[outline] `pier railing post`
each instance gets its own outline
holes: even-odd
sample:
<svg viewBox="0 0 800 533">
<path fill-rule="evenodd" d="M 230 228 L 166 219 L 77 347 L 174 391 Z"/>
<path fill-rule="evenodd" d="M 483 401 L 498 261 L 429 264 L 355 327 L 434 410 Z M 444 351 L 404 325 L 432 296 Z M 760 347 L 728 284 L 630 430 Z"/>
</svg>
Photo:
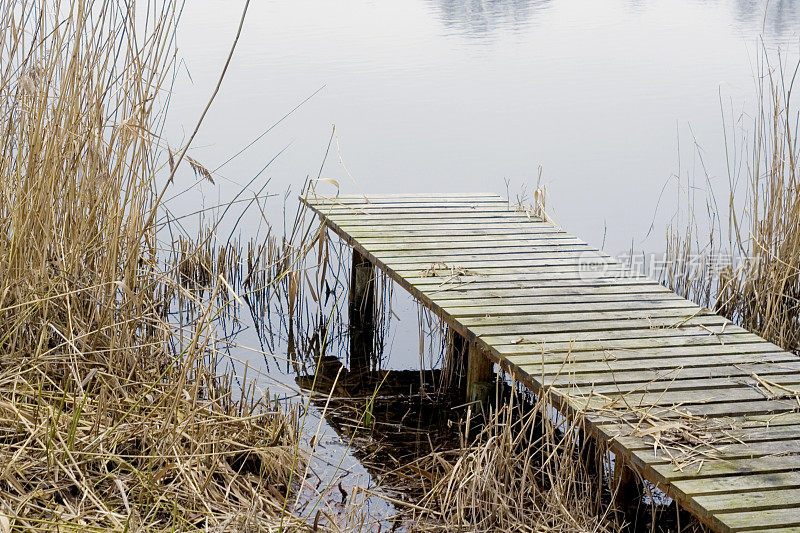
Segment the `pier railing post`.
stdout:
<svg viewBox="0 0 800 533">
<path fill-rule="evenodd" d="M 471 342 L 467 351 L 466 394 L 466 402 L 474 402 L 478 401 L 484 404 L 488 399 L 489 391 L 493 382 L 493 363 L 479 346 L 475 342 Z"/>
<path fill-rule="evenodd" d="M 350 372 L 363 372 L 369 370 L 374 353 L 375 337 L 375 290 L 376 280 L 374 268 L 370 261 L 357 250 L 353 249 L 352 256 L 352 265 L 349 298 L 350 367 Z"/>
</svg>

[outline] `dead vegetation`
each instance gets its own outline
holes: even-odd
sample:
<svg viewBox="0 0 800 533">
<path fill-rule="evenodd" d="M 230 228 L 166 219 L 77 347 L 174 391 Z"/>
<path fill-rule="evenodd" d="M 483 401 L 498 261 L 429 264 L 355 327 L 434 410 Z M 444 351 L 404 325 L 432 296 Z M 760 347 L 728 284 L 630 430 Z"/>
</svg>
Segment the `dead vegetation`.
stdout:
<svg viewBox="0 0 800 533">
<path fill-rule="evenodd" d="M 604 494 L 598 481 L 601 472 L 592 470 L 592 465 L 601 470 L 608 466 L 589 461 L 581 451 L 585 445 L 580 423 L 552 417 L 554 413 L 546 394 L 530 402 L 530 396 L 513 390 L 489 415 L 479 428 L 470 428 L 472 414 L 467 416 L 460 449 L 449 451 L 436 451 L 412 464 L 413 470 L 421 473 L 426 491 L 420 503 L 430 511 L 415 511 L 415 521 L 425 524 L 423 530 L 442 531 L 578 531 L 607 532 L 619 530 L 621 523 L 617 521 L 607 488 Z"/>
<path fill-rule="evenodd" d="M 155 223 L 160 208 L 155 178 L 164 163 L 160 136 L 165 111 L 164 86 L 175 56 L 174 33 L 181 5 L 166 1 L 143 5 L 87 0 L 65 3 L 28 0 L 0 6 L 0 55 L 0 113 L 3 130 L 0 136 L 0 421 L 0 530 L 181 530 L 262 530 L 298 524 L 283 508 L 295 467 L 299 464 L 296 419 L 261 396 L 242 394 L 229 378 L 219 377 L 214 321 L 231 298 L 224 279 L 214 280 L 204 298 L 191 290 L 183 270 L 165 268 Z M 178 327 L 171 319 L 173 299 L 177 294 L 198 306 L 195 319 Z"/>
<path fill-rule="evenodd" d="M 703 231 L 692 206 L 693 194 L 689 195 L 688 222 L 669 231 L 667 242 L 667 268 L 664 273 L 664 282 L 680 294 L 729 318 L 738 324 L 789 350 L 800 352 L 800 228 L 797 222 L 800 217 L 799 171 L 800 151 L 797 135 L 800 119 L 799 111 L 791 96 L 800 65 L 787 66 L 779 55 L 776 65 L 774 56 L 763 49 L 758 59 L 757 107 L 752 114 L 734 117 L 725 124 L 728 180 L 727 217 L 718 207 L 709 175 L 705 176 L 709 197 L 706 208 L 709 218 Z"/>
</svg>

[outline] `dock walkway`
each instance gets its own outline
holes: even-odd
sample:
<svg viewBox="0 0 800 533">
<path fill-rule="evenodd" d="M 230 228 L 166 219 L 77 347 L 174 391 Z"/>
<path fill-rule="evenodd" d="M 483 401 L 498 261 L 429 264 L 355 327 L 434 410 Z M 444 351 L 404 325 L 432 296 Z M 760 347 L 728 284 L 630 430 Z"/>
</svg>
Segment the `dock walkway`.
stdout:
<svg viewBox="0 0 800 533">
<path fill-rule="evenodd" d="M 800 531 L 800 359 L 725 319 L 682 298 L 650 278 L 630 273 L 613 259 L 549 223 L 517 210 L 501 197 L 489 194 L 306 197 L 302 200 L 319 214 L 325 225 L 352 246 L 356 253 L 384 272 L 446 321 L 447 325 L 536 394 L 547 390 L 563 415 L 582 414 L 593 437 L 602 440 L 616 456 L 715 531 Z"/>
</svg>

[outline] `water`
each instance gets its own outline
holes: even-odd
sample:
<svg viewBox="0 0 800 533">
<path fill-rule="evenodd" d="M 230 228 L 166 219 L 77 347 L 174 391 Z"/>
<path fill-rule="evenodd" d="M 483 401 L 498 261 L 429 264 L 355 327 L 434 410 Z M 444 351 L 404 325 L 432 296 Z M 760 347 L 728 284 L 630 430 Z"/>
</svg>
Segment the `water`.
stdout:
<svg viewBox="0 0 800 533">
<path fill-rule="evenodd" d="M 195 143 L 192 155 L 213 170 L 318 88 L 325 88 L 255 145 L 220 170 L 219 187 L 203 184 L 173 203 L 174 209 L 231 198 L 237 183 L 245 183 L 282 149 L 287 148 L 264 174 L 271 192 L 281 192 L 317 175 L 334 123 L 338 131 L 322 175 L 340 181 L 342 192 L 487 191 L 505 193 L 508 178 L 513 194 L 524 184 L 534 185 L 540 164 L 556 220 L 569 231 L 614 254 L 631 246 L 662 250 L 663 228 L 674 210 L 675 188 L 671 186 L 657 211 L 659 194 L 673 174 L 697 173 L 699 164 L 691 143 L 700 143 L 713 182 L 726 183 L 720 102 L 737 113 L 752 103 L 758 40 L 795 58 L 800 47 L 800 1 L 763 2 L 726 0 L 604 1 L 410 1 L 400 2 L 295 0 L 252 3 L 237 51 L 221 91 Z M 179 45 L 186 69 L 180 70 L 171 107 L 173 146 L 191 130 L 221 70 L 239 19 L 242 1 L 194 0 L 185 7 Z M 277 198 L 269 208 L 280 219 L 281 201 Z M 645 239 L 655 213 L 655 232 Z M 340 153 L 353 178 L 338 163 Z M 195 182 L 187 169 L 183 183 Z M 323 182 L 319 190 L 335 190 Z"/>
<path fill-rule="evenodd" d="M 682 196 L 675 177 L 702 176 L 704 164 L 712 186 L 724 192 L 727 186 L 721 107 L 733 118 L 753 107 L 756 63 L 760 44 L 791 62 L 800 55 L 800 1 L 597 0 L 408 0 L 404 2 L 285 0 L 253 2 L 224 84 L 189 154 L 215 171 L 216 185 L 198 181 L 187 167 L 177 178 L 168 206 L 178 214 L 228 201 L 277 155 L 252 187 L 276 194 L 262 205 L 270 222 L 280 230 L 285 217 L 291 223 L 299 188 L 307 176 L 337 179 L 343 192 L 489 191 L 516 194 L 524 186 L 533 189 L 541 166 L 550 212 L 566 230 L 613 254 L 630 248 L 662 251 L 664 232 Z M 175 80 L 167 137 L 174 148 L 188 137 L 218 78 L 237 27 L 243 1 L 192 0 L 185 6 L 179 40 L 181 62 Z M 393 305 L 399 317 L 389 330 L 386 368 L 418 368 L 416 307 L 406 298 L 398 297 Z M 341 465 L 350 486 L 369 486 L 370 476 L 316 409 L 311 407 L 311 433 L 321 424 L 321 461 Z M 271 374 L 271 390 L 301 397 L 291 369 L 244 352 L 240 355 Z M 260 211 L 253 209 L 234 230 L 246 238 L 263 229 Z M 228 160 L 313 93 L 312 97 L 240 156 Z M 258 345 L 252 324 L 235 341 L 243 345 Z M 375 516 L 389 516 L 394 510 L 375 501 Z M 334 124 L 336 128 L 328 158 L 322 163 Z M 336 192 L 331 183 L 319 182 L 318 191 Z"/>
</svg>

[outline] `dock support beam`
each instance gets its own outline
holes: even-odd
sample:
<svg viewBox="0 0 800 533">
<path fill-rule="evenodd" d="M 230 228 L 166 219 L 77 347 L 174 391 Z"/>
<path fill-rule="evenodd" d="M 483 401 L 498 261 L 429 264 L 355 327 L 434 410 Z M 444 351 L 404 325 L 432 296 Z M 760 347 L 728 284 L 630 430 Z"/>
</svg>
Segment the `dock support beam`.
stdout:
<svg viewBox="0 0 800 533">
<path fill-rule="evenodd" d="M 488 400 L 489 392 L 494 379 L 493 368 L 493 363 L 479 346 L 474 342 L 470 342 L 467 350 L 466 373 L 466 402 L 479 402 L 483 405 Z"/>
<path fill-rule="evenodd" d="M 643 491 L 639 478 L 629 465 L 627 465 L 624 459 L 616 454 L 614 465 L 614 485 L 611 490 L 615 490 L 615 502 L 617 509 L 623 513 L 628 524 L 627 531 L 641 531 L 642 524 L 639 524 L 639 508 L 642 502 Z"/>
<path fill-rule="evenodd" d="M 370 261 L 354 248 L 352 254 L 352 264 L 349 297 L 350 368 L 350 372 L 364 372 L 369 370 L 371 361 L 374 355 L 375 337 L 375 292 L 376 280 L 374 268 Z"/>
<path fill-rule="evenodd" d="M 599 512 L 602 504 L 602 493 L 604 477 L 603 466 L 603 458 L 600 446 L 584 425 L 580 432 L 580 457 L 587 476 L 586 482 L 587 495 L 592 503 L 595 510 Z"/>
</svg>

